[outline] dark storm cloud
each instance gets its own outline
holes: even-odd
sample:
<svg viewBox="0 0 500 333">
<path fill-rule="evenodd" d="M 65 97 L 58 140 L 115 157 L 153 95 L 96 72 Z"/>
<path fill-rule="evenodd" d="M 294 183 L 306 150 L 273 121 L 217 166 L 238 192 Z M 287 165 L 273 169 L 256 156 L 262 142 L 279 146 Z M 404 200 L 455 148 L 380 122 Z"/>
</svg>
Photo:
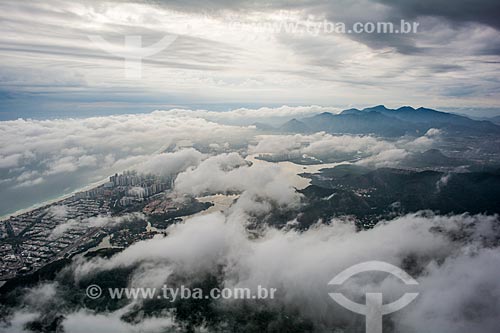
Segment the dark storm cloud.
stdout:
<svg viewBox="0 0 500 333">
<path fill-rule="evenodd" d="M 361 16 L 365 12 L 370 15 L 375 14 L 365 6 L 370 2 L 376 5 L 381 4 L 393 9 L 395 16 L 414 18 L 422 16 L 434 16 L 441 17 L 454 22 L 474 22 L 488 25 L 500 30 L 500 19 L 498 15 L 500 11 L 500 2 L 496 0 L 461 0 L 457 1 L 439 0 L 384 0 L 350 1 L 341 0 L 335 1 L 309 0 L 293 1 L 294 2 L 278 0 L 269 1 L 241 0 L 237 1 L 229 0 L 189 0 L 185 1 L 171 0 L 140 0 L 131 2 L 136 2 L 161 5 L 181 10 L 213 12 L 223 10 L 246 10 L 251 9 L 255 10 L 296 9 L 323 10 L 326 14 L 334 15 L 340 8 L 345 13 L 355 14 L 357 10 Z"/>
<path fill-rule="evenodd" d="M 278 0 L 265 2 L 240 0 L 240 1 L 217 0 L 203 1 L 196 0 L 182 1 L 158 0 L 139 0 L 139 2 L 162 6 L 181 11 L 194 12 L 200 12 L 210 15 L 219 15 L 226 12 L 241 12 L 251 10 L 257 11 L 286 10 L 301 10 L 305 18 L 310 14 L 320 17 L 324 17 L 333 22 L 343 22 L 350 26 L 357 22 L 372 22 L 376 21 L 389 22 L 399 25 L 402 19 L 420 22 L 419 33 L 415 34 L 403 34 L 365 33 L 348 35 L 349 38 L 362 43 L 373 49 L 381 49 L 389 47 L 402 54 L 413 55 L 432 53 L 434 48 L 420 46 L 425 34 L 432 35 L 436 26 L 447 25 L 457 31 L 469 24 L 482 24 L 498 30 L 500 26 L 500 20 L 497 15 L 500 11 L 500 2 L 493 0 L 464 0 L 451 2 L 444 0 L 369 0 L 351 1 L 341 0 L 335 1 L 313 0 L 306 0 L 290 2 Z M 494 39 L 490 44 L 474 49 L 474 54 L 481 55 L 500 55 L 500 42 Z M 443 37 L 442 44 L 446 44 L 449 40 Z M 432 21 L 425 18 L 436 18 Z"/>
<path fill-rule="evenodd" d="M 496 29 L 500 29 L 500 20 L 499 16 L 500 10 L 500 2 L 496 0 L 461 0 L 457 1 L 439 0 L 375 0 L 381 3 L 390 6 L 405 16 L 415 18 L 421 16 L 438 16 L 457 23 L 470 22 L 474 22 L 488 25 Z"/>
<path fill-rule="evenodd" d="M 462 66 L 447 64 L 438 64 L 430 66 L 430 69 L 435 73 L 442 73 L 453 72 L 462 71 L 466 69 Z"/>
<path fill-rule="evenodd" d="M 496 1 L 485 0 L 475 1 L 455 1 L 405 0 L 401 1 L 389 0 L 362 0 L 358 1 L 314 2 L 318 5 L 309 7 L 305 10 L 317 14 L 323 13 L 331 22 L 343 22 L 350 26 L 357 22 L 391 22 L 398 28 L 402 20 L 412 23 L 416 21 L 419 25 L 416 33 L 404 34 L 370 33 L 348 34 L 347 37 L 364 44 L 374 49 L 392 48 L 399 53 L 409 55 L 421 55 L 442 53 L 443 48 L 456 38 L 460 38 L 465 42 L 467 38 L 471 39 L 474 34 L 480 35 L 475 29 L 481 25 L 497 30 L 500 28 L 500 20 L 497 15 L 500 11 L 500 3 Z M 500 55 L 500 42 L 496 36 L 493 37 L 485 32 L 488 41 L 479 45 L 473 42 L 463 44 L 462 48 L 457 51 L 461 53 L 467 52 L 476 55 Z M 442 33 L 448 30 L 450 33 Z"/>
</svg>

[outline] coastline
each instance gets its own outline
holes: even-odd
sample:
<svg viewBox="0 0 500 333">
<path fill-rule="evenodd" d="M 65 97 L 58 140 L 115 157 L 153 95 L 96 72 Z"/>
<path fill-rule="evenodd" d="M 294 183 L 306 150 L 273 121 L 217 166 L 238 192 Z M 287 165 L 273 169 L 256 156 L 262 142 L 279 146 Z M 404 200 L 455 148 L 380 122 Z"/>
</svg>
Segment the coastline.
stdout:
<svg viewBox="0 0 500 333">
<path fill-rule="evenodd" d="M 0 216 L 0 222 L 7 220 L 11 217 L 15 217 L 24 213 L 49 205 L 53 204 L 66 199 L 70 197 L 79 192 L 86 191 L 101 185 L 108 182 L 109 178 L 112 174 L 100 180 L 75 190 L 70 193 L 61 195 L 59 197 L 35 204 L 29 207 L 25 208 Z M 157 150 L 150 155 L 153 156 L 162 152 L 168 147 L 165 143 Z M 140 163 L 130 166 L 132 168 L 140 164 Z"/>
<path fill-rule="evenodd" d="M 298 188 L 304 188 L 308 186 L 311 180 L 298 175 L 303 172 L 309 172 L 314 173 L 319 171 L 319 169 L 324 168 L 333 167 L 342 164 L 346 164 L 345 162 L 337 163 L 331 163 L 307 165 L 301 165 L 290 162 L 276 162 L 277 165 L 280 165 L 289 171 L 293 175 L 292 178 L 295 178 L 294 185 Z M 64 194 L 56 198 L 35 204 L 29 207 L 15 211 L 15 212 L 0 216 L 0 222 L 4 222 L 10 218 L 23 214 L 27 212 L 41 208 L 45 206 L 53 204 L 66 199 L 74 195 L 79 192 L 86 191 L 101 185 L 107 182 L 109 178 L 109 175 L 101 180 L 90 184 L 75 190 L 70 193 Z M 250 154 L 245 159 L 254 163 L 274 163 L 272 162 L 268 162 L 256 159 L 257 154 Z"/>
<path fill-rule="evenodd" d="M 7 220 L 12 217 L 15 217 L 20 215 L 43 207 L 49 205 L 56 203 L 69 198 L 79 192 L 86 191 L 101 185 L 107 182 L 109 178 L 109 175 L 108 177 L 75 190 L 70 193 L 64 194 L 56 198 L 48 200 L 43 202 L 37 203 L 29 207 L 18 210 L 17 211 L 0 216 L 0 222 L 3 222 Z"/>
</svg>

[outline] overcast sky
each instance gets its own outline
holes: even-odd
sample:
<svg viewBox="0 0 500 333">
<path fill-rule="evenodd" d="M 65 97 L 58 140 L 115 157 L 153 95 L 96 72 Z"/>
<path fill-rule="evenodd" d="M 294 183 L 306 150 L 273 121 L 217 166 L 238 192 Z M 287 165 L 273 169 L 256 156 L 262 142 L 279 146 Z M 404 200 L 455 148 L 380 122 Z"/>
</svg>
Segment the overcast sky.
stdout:
<svg viewBox="0 0 500 333">
<path fill-rule="evenodd" d="M 474 116 L 492 116 L 500 114 L 499 56 L 500 52 L 500 3 L 494 0 L 462 1 L 428 0 L 357 0 L 325 1 L 317 0 L 283 1 L 192 0 L 184 1 L 29 1 L 3 0 L 0 4 L 0 119 L 23 117 L 84 116 L 99 113 L 142 112 L 179 106 L 223 110 L 241 106 L 316 105 L 343 107 L 383 104 L 394 107 L 403 105 L 424 106 L 469 113 Z M 166 38 L 170 42 L 158 52 L 143 59 L 140 79 L 125 77 L 124 58 L 112 55 L 88 37 L 99 36 L 116 52 L 123 52 L 126 36 L 141 36 L 143 48 Z M 399 27 L 401 19 L 419 24 L 417 32 L 408 34 L 345 34 L 320 30 L 304 31 L 301 27 L 319 27 L 326 22 L 345 24 L 349 28 L 356 22 L 393 22 Z M 296 32 L 278 28 L 285 22 L 299 27 Z"/>
</svg>

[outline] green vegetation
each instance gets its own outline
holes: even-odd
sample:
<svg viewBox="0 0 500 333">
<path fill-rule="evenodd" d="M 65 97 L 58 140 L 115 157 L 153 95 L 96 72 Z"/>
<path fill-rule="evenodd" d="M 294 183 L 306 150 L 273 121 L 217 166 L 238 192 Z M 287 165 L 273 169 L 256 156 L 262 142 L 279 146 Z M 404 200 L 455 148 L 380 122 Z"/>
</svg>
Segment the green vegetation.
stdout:
<svg viewBox="0 0 500 333">
<path fill-rule="evenodd" d="M 349 165 L 344 165 L 329 169 L 325 169 L 319 174 L 308 175 L 312 180 L 312 185 L 301 191 L 306 196 L 306 204 L 298 218 L 302 228 L 306 228 L 319 219 L 326 221 L 336 216 L 354 216 L 362 227 L 371 227 L 379 220 L 421 210 L 431 210 L 442 214 L 479 213 L 491 214 L 500 213 L 500 172 L 447 173 L 432 171 L 414 171 L 385 168 L 374 170 L 369 170 L 361 167 Z"/>
</svg>

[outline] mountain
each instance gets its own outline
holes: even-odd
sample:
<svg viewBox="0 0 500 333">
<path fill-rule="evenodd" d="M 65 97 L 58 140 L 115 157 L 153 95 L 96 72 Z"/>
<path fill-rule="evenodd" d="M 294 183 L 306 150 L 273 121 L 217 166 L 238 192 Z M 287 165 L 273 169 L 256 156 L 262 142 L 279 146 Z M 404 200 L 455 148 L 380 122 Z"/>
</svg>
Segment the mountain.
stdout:
<svg viewBox="0 0 500 333">
<path fill-rule="evenodd" d="M 496 117 L 489 118 L 488 120 L 498 125 L 500 125 L 500 116 L 496 116 Z"/>
<path fill-rule="evenodd" d="M 311 129 L 305 123 L 300 121 L 296 119 L 293 119 L 283 124 L 279 129 L 280 131 L 285 132 L 302 133 L 306 133 L 311 132 Z"/>
<path fill-rule="evenodd" d="M 464 116 L 444 112 L 422 107 L 415 109 L 409 106 L 405 106 L 397 109 L 389 109 L 382 105 L 381 105 L 370 108 L 363 109 L 362 112 L 378 112 L 387 116 L 396 118 L 408 122 L 426 124 L 435 128 L 441 128 L 453 131 L 461 131 L 465 130 L 487 132 L 499 132 L 500 127 L 489 121 L 474 120 Z"/>
<path fill-rule="evenodd" d="M 393 117 L 389 117 L 378 112 L 366 112 L 351 110 L 348 112 L 336 115 L 329 113 L 324 113 L 314 116 L 302 119 L 301 120 L 309 129 L 315 132 L 319 131 L 323 131 L 331 133 L 372 134 L 391 137 L 404 135 L 408 133 L 416 134 L 418 127 L 413 126 L 399 119 Z"/>
<path fill-rule="evenodd" d="M 343 110 L 341 113 L 341 114 L 346 115 L 350 114 L 353 115 L 360 115 L 364 113 L 360 110 L 355 108 L 350 108 L 352 109 Z"/>
<path fill-rule="evenodd" d="M 389 109 L 382 105 L 363 109 L 347 109 L 336 115 L 331 113 L 325 112 L 314 116 L 301 119 L 294 119 L 282 125 L 279 129 L 285 132 L 302 133 L 324 131 L 330 133 L 369 134 L 391 137 L 407 135 L 420 135 L 425 133 L 431 128 L 439 128 L 450 134 L 472 135 L 479 136 L 495 134 L 500 135 L 500 126 L 488 121 L 473 120 L 467 117 L 421 107 L 416 109 L 407 105 L 397 109 Z"/>
</svg>

